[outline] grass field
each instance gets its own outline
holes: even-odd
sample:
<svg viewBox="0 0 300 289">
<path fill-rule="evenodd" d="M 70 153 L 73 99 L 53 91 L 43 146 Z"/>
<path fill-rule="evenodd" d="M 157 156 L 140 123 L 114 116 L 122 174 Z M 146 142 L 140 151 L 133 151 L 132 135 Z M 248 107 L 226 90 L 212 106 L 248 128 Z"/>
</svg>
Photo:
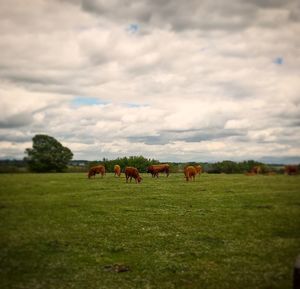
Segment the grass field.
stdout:
<svg viewBox="0 0 300 289">
<path fill-rule="evenodd" d="M 157 179 L 144 175 L 142 184 L 126 184 L 124 177 L 114 178 L 111 173 L 102 179 L 88 180 L 85 174 L 1 174 L 0 179 L 0 205 L 1 239 L 0 288 L 54 288 L 90 288 L 148 288 L 168 289 L 177 288 L 235 289 L 240 288 L 267 289 L 292 288 L 292 272 L 295 259 L 300 252 L 300 177 L 278 176 L 212 175 L 204 174 L 194 182 L 185 182 L 182 174 L 175 174 Z M 121 269 L 128 272 L 118 272 L 117 263 Z"/>
</svg>

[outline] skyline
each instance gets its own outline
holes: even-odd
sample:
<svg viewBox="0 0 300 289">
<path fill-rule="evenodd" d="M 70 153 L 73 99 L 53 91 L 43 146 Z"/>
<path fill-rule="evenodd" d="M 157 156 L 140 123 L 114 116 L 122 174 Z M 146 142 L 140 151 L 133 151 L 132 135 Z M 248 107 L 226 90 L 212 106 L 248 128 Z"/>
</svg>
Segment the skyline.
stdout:
<svg viewBox="0 0 300 289">
<path fill-rule="evenodd" d="M 74 153 L 73 159 L 91 160 L 139 155 L 164 161 L 185 162 L 191 161 L 208 162 L 227 160 L 240 161 L 252 159 L 269 163 L 300 163 L 300 157 L 300 21 L 300 3 L 295 0 L 281 1 L 235 0 L 225 4 L 209 0 L 183 2 L 178 0 L 168 1 L 112 1 L 108 3 L 98 0 L 35 0 L 25 3 L 20 0 L 0 2 L 0 128 L 0 158 L 23 159 L 25 149 L 32 146 L 32 137 L 36 134 L 46 134 L 54 137 Z"/>
</svg>

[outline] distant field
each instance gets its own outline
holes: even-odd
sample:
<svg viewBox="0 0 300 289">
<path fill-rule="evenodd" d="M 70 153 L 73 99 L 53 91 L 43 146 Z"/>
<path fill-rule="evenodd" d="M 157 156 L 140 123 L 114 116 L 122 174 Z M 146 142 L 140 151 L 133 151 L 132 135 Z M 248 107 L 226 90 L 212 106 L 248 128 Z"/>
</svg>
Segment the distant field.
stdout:
<svg viewBox="0 0 300 289">
<path fill-rule="evenodd" d="M 85 174 L 0 174 L 0 259 L 0 288 L 56 289 L 65 288 L 91 289 L 96 288 L 112 288 L 129 289 L 136 288 L 155 289 L 190 288 L 221 289 L 279 289 L 292 287 L 292 271 L 295 258 L 300 252 L 300 177 L 280 175 L 276 176 L 213 175 L 204 174 L 193 182 L 186 183 L 182 174 L 173 174 L 168 178 L 161 176 L 158 180 L 144 174 L 142 184 L 126 184 L 124 177 L 116 178 L 111 174 L 102 179 L 88 180 Z M 118 268 L 113 264 L 120 264 L 119 268 L 130 271 L 117 273 Z"/>
</svg>

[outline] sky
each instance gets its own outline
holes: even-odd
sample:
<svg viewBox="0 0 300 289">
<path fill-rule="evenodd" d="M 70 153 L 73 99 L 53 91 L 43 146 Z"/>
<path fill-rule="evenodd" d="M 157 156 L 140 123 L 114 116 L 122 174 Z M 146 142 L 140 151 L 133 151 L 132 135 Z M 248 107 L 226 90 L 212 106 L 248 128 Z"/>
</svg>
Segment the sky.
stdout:
<svg viewBox="0 0 300 289">
<path fill-rule="evenodd" d="M 0 159 L 10 158 L 19 159 L 24 158 L 24 150 L 32 146 L 32 137 L 37 134 L 49 134 L 73 151 L 75 159 L 98 160 L 103 158 L 114 159 L 118 157 L 139 155 L 164 161 L 186 162 L 190 161 L 205 162 L 228 160 L 239 161 L 252 159 L 272 163 L 300 163 L 300 2 L 296 0 L 234 0 L 228 1 L 206 0 L 142 0 L 138 1 L 128 0 L 9 0 L 0 3 Z"/>
</svg>

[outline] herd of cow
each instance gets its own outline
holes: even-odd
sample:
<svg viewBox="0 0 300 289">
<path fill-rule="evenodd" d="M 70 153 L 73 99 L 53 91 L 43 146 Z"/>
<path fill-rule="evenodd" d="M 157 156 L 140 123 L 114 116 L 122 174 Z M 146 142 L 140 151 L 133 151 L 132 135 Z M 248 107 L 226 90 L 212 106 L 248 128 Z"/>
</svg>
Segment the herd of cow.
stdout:
<svg viewBox="0 0 300 289">
<path fill-rule="evenodd" d="M 161 173 L 166 173 L 167 178 L 168 177 L 170 172 L 170 166 L 167 164 L 160 164 L 158 165 L 152 165 L 148 167 L 147 172 L 151 174 L 153 178 L 158 178 L 160 172 Z M 184 176 L 185 174 L 186 181 L 195 180 L 195 176 L 198 174 L 200 175 L 202 171 L 202 167 L 199 165 L 195 165 L 197 166 L 189 166 L 185 167 L 184 172 Z M 142 179 L 137 168 L 133 167 L 126 167 L 124 171 L 126 179 L 126 182 L 130 181 L 131 182 L 133 177 L 134 178 L 136 183 L 140 183 Z M 106 171 L 104 166 L 102 165 L 91 167 L 88 173 L 88 178 L 95 177 L 98 173 L 102 178 L 104 174 L 105 176 Z M 119 165 L 115 165 L 114 168 L 114 172 L 115 176 L 120 177 L 121 173 L 121 169 Z"/>
<path fill-rule="evenodd" d="M 153 178 L 158 178 L 159 173 L 166 173 L 167 178 L 170 172 L 170 168 L 168 164 L 160 164 L 158 165 L 152 165 L 148 167 L 147 172 L 151 174 Z M 195 180 L 196 175 L 200 175 L 203 171 L 200 165 L 194 166 L 186 166 L 184 169 L 184 174 L 186 181 Z M 142 179 L 137 168 L 133 167 L 126 167 L 124 171 L 126 179 L 126 182 L 130 181 L 130 183 L 134 177 L 136 183 L 140 183 Z M 97 173 L 102 176 L 106 173 L 105 167 L 102 165 L 91 167 L 88 173 L 88 178 L 95 177 Z M 299 170 L 299 167 L 295 165 L 286 165 L 285 168 L 285 174 L 291 175 L 298 174 Z M 262 170 L 261 166 L 254 166 L 249 173 L 245 175 L 254 175 L 261 174 Z M 118 165 L 114 165 L 114 172 L 115 176 L 120 177 L 121 175 L 121 167 Z"/>
<path fill-rule="evenodd" d="M 284 168 L 284 174 L 289 175 L 297 175 L 299 172 L 299 166 L 295 165 L 286 165 Z M 245 174 L 248 176 L 255 175 L 264 173 L 262 167 L 258 165 L 259 166 L 255 166 L 250 170 L 251 171 Z M 270 175 L 273 175 L 277 173 L 270 171 L 264 174 Z"/>
<path fill-rule="evenodd" d="M 158 178 L 159 173 L 166 173 L 167 178 L 170 173 L 170 166 L 167 164 L 160 164 L 158 165 L 152 165 L 148 167 L 147 172 L 151 174 L 153 178 Z M 203 171 L 202 167 L 199 165 L 194 166 L 186 166 L 183 170 L 186 181 L 191 181 L 191 180 L 195 181 L 196 175 L 200 175 Z M 127 183 L 133 179 L 135 179 L 135 183 L 139 183 L 143 180 L 137 168 L 133 167 L 126 167 L 124 171 Z M 88 178 L 95 177 L 98 173 L 102 178 L 105 174 L 105 167 L 102 165 L 91 167 L 88 173 Z M 288 175 L 294 175 L 298 174 L 299 167 L 295 165 L 288 165 L 284 167 L 284 173 Z M 256 175 L 262 173 L 262 169 L 261 166 L 255 166 L 245 175 Z M 121 175 L 121 167 L 115 164 L 114 169 L 115 176 L 120 177 Z M 273 173 L 268 173 L 271 174 Z"/>
</svg>

